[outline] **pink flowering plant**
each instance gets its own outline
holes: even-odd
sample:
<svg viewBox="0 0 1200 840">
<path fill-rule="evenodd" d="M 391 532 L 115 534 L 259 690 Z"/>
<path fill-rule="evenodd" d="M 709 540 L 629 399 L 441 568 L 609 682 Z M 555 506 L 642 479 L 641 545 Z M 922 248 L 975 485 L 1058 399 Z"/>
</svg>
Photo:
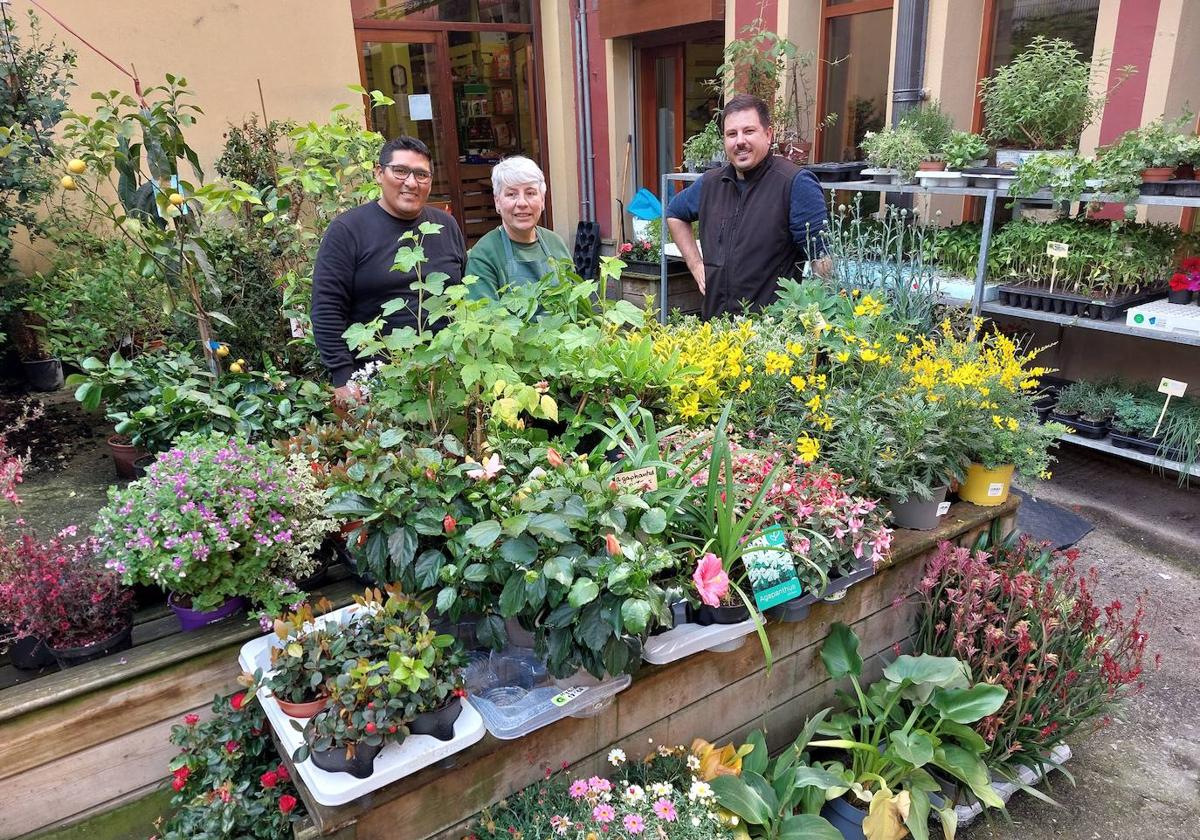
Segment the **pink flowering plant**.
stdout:
<svg viewBox="0 0 1200 840">
<path fill-rule="evenodd" d="M 875 500 L 852 494 L 850 482 L 831 469 L 806 464 L 801 457 L 779 452 L 762 453 L 734 448 L 733 470 L 743 504 L 747 505 L 766 486 L 763 502 L 772 510 L 767 520 L 781 526 L 786 535 L 787 547 L 795 560 L 795 571 L 807 591 L 820 590 L 828 579 L 848 575 L 868 565 L 876 569 L 887 559 L 893 534 L 884 521 L 884 512 Z"/>
<path fill-rule="evenodd" d="M 660 261 L 661 253 L 657 242 L 648 238 L 638 238 L 623 243 L 618 247 L 617 256 L 621 259 L 642 262 L 651 262 L 656 263 Z"/>
<path fill-rule="evenodd" d="M 557 774 L 547 767 L 544 780 L 481 811 L 464 840 L 595 840 L 602 838 L 618 840 L 714 840 L 735 837 L 727 818 L 718 811 L 713 788 L 698 776 L 699 762 L 684 746 L 659 746 L 642 760 L 627 758 L 623 750 L 613 748 L 606 757 L 614 770 L 610 776 L 568 774 L 565 763 Z"/>
<path fill-rule="evenodd" d="M 105 567 L 96 557 L 97 540 L 90 538 L 74 544 L 69 541 L 78 534 L 74 525 L 46 541 L 40 541 L 30 530 L 22 530 L 12 543 L 0 542 L 0 622 L 11 625 L 19 637 L 34 636 L 41 638 L 52 648 L 82 647 L 105 639 L 129 625 L 133 609 L 133 591 L 122 587 L 119 575 Z"/>
<path fill-rule="evenodd" d="M 122 489 L 110 489 L 108 505 L 99 512 L 94 531 L 100 542 L 98 553 L 108 567 L 121 574 L 125 582 L 159 586 L 190 602 L 192 609 L 211 610 L 232 596 L 248 596 L 272 616 L 297 599 L 294 580 L 315 572 L 317 550 L 333 524 L 323 516 L 324 500 L 311 471 L 301 457 L 285 458 L 269 448 L 215 435 L 209 437 L 185 436 L 174 449 L 160 455 L 144 477 Z"/>
<path fill-rule="evenodd" d="M 943 542 L 928 564 L 919 586 L 922 608 L 916 647 L 929 653 L 963 659 L 978 680 L 1006 688 L 1008 697 L 999 709 L 972 725 L 987 746 L 982 756 L 992 767 L 1033 764 L 1044 760 L 1055 746 L 1083 727 L 1106 724 L 1121 701 L 1142 691 L 1147 638 L 1142 626 L 1146 612 L 1140 595 L 1130 611 L 1117 599 L 1104 604 L 1096 594 L 1097 569 L 1079 570 L 1079 552 L 1073 548 L 1061 553 L 1024 537 L 1005 541 L 989 551 L 962 548 Z"/>
</svg>

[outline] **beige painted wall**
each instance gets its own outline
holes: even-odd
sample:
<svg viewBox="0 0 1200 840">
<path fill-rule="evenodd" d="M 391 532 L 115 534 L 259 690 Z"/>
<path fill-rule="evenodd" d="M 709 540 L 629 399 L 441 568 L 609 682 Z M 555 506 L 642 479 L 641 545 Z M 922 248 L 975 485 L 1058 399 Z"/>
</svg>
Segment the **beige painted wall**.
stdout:
<svg viewBox="0 0 1200 840">
<path fill-rule="evenodd" d="M 608 121 L 609 170 L 607 174 L 611 188 L 612 206 L 608 208 L 597 207 L 597 218 L 607 215 L 613 240 L 619 240 L 622 227 L 617 201 L 627 207 L 640 183 L 637 151 L 641 146 L 635 132 L 638 100 L 634 85 L 634 51 L 631 38 L 606 39 L 606 64 L 608 84 L 608 100 L 611 104 Z M 626 238 L 632 235 L 632 218 L 625 214 Z M 648 185 L 656 194 L 660 191 L 657 185 Z M 627 147 L 630 153 L 626 164 Z M 598 180 L 605 173 L 597 173 Z"/>
<path fill-rule="evenodd" d="M 269 118 L 305 120 L 324 119 L 333 105 L 357 99 L 345 86 L 360 83 L 350 4 L 339 0 L 210 0 L 168 4 L 152 0 L 61 0 L 50 7 L 63 21 L 120 65 L 135 66 L 144 87 L 161 83 L 166 72 L 185 77 L 196 96 L 194 100 L 205 112 L 188 138 L 207 170 L 220 152 L 226 126 L 261 112 L 256 79 L 261 79 Z M 91 91 L 117 89 L 132 93 L 132 81 L 40 12 L 44 31 L 79 51 L 73 107 L 89 112 Z M 23 20 L 29 4 L 24 0 L 13 0 L 12 12 Z"/>
<path fill-rule="evenodd" d="M 578 131 L 576 117 L 572 23 L 567 3 L 556 0 L 540 0 L 542 61 L 545 88 L 547 165 L 546 173 L 550 186 L 553 229 L 568 243 L 574 243 L 575 229 L 579 219 Z"/>
</svg>

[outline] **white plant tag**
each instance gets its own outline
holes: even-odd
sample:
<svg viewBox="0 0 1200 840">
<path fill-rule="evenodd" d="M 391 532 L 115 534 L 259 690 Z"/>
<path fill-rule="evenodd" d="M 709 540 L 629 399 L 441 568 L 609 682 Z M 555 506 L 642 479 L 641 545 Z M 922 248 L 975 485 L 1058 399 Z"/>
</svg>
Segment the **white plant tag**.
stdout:
<svg viewBox="0 0 1200 840">
<path fill-rule="evenodd" d="M 292 338 L 302 338 L 305 336 L 303 323 L 299 318 L 291 317 L 289 319 Z"/>
<path fill-rule="evenodd" d="M 987 495 L 989 497 L 999 497 L 1003 495 L 1004 489 L 1004 484 L 1000 482 L 994 482 L 989 484 Z"/>
<path fill-rule="evenodd" d="M 937 510 L 937 516 L 939 517 L 944 515 L 948 513 L 951 507 L 951 503 L 947 501 L 939 503 Z"/>
<path fill-rule="evenodd" d="M 1055 259 L 1068 257 L 1070 247 L 1068 243 L 1049 241 L 1047 243 L 1046 255 Z"/>
<path fill-rule="evenodd" d="M 1172 397 L 1183 397 L 1188 386 L 1188 383 L 1163 377 L 1158 388 L 1158 391 Z"/>
</svg>

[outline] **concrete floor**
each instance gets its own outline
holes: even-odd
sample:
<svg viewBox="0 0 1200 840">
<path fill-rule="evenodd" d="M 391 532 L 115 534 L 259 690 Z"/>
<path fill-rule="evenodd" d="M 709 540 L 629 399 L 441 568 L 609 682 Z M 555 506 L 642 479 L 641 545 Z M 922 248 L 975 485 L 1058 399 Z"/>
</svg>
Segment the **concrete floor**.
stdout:
<svg viewBox="0 0 1200 840">
<path fill-rule="evenodd" d="M 1032 838 L 1193 840 L 1200 837 L 1200 633 L 1195 622 L 1200 613 L 1200 479 L 1192 489 L 1179 488 L 1173 477 L 1163 477 L 1138 464 L 1064 446 L 1052 481 L 1030 489 L 1039 497 L 1074 510 L 1096 526 L 1079 544 L 1083 564 L 1095 564 L 1101 572 L 1101 595 L 1130 604 L 1138 592 L 1149 592 L 1148 649 L 1162 654 L 1161 670 L 1147 675 L 1145 691 L 1128 705 L 1121 721 L 1073 741 L 1074 758 L 1066 765 L 1076 780 L 1074 787 L 1061 775 L 1051 780 L 1048 792 L 1062 804 L 1058 809 L 1018 792 L 1005 816 L 996 817 L 959 832 L 969 840 L 1028 840 Z M 45 534 L 71 523 L 90 523 L 115 475 L 103 444 L 103 428 L 98 425 L 95 446 L 85 446 L 58 472 L 31 476 L 21 489 L 25 502 L 21 513 Z"/>
</svg>

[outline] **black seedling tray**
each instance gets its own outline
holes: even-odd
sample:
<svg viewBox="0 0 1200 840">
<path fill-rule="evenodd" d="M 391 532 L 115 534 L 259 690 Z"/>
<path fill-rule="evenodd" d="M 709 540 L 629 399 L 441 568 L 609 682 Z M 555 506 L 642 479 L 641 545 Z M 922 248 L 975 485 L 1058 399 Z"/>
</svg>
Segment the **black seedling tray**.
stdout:
<svg viewBox="0 0 1200 840">
<path fill-rule="evenodd" d="M 1200 180 L 1180 179 L 1167 181 L 1167 194 L 1184 197 L 1200 197 Z"/>
<path fill-rule="evenodd" d="M 1074 294 L 1055 291 L 1028 286 L 1006 286 L 999 286 L 999 300 L 1002 305 L 1060 314 L 1070 317 L 1077 317 L 1108 321 L 1118 317 L 1127 308 L 1159 298 L 1164 293 L 1161 288 L 1143 291 L 1110 299 L 1096 299 Z"/>
<path fill-rule="evenodd" d="M 1167 194 L 1168 186 L 1168 182 L 1162 180 L 1157 182 L 1143 182 L 1140 186 L 1139 191 L 1141 195 L 1150 196 L 1158 196 Z"/>
<path fill-rule="evenodd" d="M 1049 415 L 1050 419 L 1068 426 L 1076 433 L 1083 437 L 1099 440 L 1107 436 L 1110 426 L 1109 420 L 1098 423 L 1092 423 L 1077 417 L 1067 417 L 1051 410 Z"/>
<path fill-rule="evenodd" d="M 1145 454 L 1169 460 L 1180 462 L 1184 461 L 1184 454 L 1176 449 L 1161 449 L 1161 437 L 1149 439 L 1134 435 L 1125 434 L 1112 430 L 1110 437 L 1114 446 L 1121 448 L 1127 448 Z"/>
<path fill-rule="evenodd" d="M 819 181 L 832 182 L 841 182 L 857 180 L 866 164 L 859 162 L 834 162 L 827 163 L 808 164 L 802 167 L 815 175 Z"/>
</svg>

